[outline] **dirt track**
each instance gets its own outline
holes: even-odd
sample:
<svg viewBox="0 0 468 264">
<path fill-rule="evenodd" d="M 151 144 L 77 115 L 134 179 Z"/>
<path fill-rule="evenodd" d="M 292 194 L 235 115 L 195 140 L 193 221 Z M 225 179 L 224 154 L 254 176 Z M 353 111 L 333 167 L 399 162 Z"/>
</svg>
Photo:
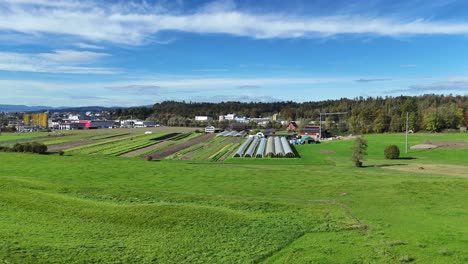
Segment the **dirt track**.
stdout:
<svg viewBox="0 0 468 264">
<path fill-rule="evenodd" d="M 152 156 L 154 160 L 155 159 L 161 159 L 168 156 L 173 154 L 181 150 L 200 143 L 205 141 L 216 136 L 213 134 L 207 134 L 202 136 L 201 136 L 182 143 L 174 145 L 164 149 L 151 154 L 149 155 Z"/>
<path fill-rule="evenodd" d="M 129 157 L 136 156 L 136 155 L 145 153 L 153 149 L 155 149 L 162 146 L 166 145 L 170 143 L 170 141 L 164 141 L 157 143 L 150 146 L 133 151 L 120 155 L 120 157 Z"/>
</svg>

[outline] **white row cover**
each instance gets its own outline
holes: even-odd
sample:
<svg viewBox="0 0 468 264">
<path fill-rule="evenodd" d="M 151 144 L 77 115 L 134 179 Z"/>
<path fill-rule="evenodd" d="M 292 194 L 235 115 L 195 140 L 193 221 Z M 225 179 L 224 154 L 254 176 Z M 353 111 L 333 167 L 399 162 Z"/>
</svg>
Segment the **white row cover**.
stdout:
<svg viewBox="0 0 468 264">
<path fill-rule="evenodd" d="M 295 154 L 292 149 L 286 138 L 282 137 L 269 137 L 268 139 L 262 138 L 256 136 L 248 138 L 239 148 L 234 155 L 234 157 L 254 157 L 254 152 L 256 158 L 262 158 L 266 156 L 271 157 L 295 157 Z"/>
<path fill-rule="evenodd" d="M 245 151 L 250 144 L 253 140 L 253 137 L 249 137 L 241 146 L 236 152 L 234 155 L 234 157 L 241 157 L 243 156 Z"/>
</svg>

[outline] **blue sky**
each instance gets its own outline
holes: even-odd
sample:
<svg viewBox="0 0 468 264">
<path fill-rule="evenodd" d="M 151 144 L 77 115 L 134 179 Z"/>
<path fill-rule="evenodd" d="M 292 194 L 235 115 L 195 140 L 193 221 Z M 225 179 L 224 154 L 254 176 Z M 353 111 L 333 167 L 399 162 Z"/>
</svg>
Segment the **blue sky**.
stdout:
<svg viewBox="0 0 468 264">
<path fill-rule="evenodd" d="M 314 101 L 347 97 L 415 95 L 430 93 L 468 95 L 468 1 L 442 0 L 429 1 L 415 0 L 398 1 L 374 0 L 358 1 L 268 0 L 174 1 L 100 1 L 0 0 L 0 104 L 13 104 L 63 106 L 130 106 L 147 105 L 166 100 L 205 101 Z"/>
</svg>

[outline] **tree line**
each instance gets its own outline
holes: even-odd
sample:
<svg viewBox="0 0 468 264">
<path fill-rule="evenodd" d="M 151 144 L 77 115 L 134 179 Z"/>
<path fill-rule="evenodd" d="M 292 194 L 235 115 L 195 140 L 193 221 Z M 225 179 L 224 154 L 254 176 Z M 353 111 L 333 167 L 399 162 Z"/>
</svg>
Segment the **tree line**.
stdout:
<svg viewBox="0 0 468 264">
<path fill-rule="evenodd" d="M 301 125 L 313 121 L 319 122 L 320 113 L 347 112 L 343 115 L 322 115 L 323 125 L 326 129 L 339 133 L 370 133 L 401 132 L 405 130 L 406 118 L 408 112 L 409 129 L 416 131 L 424 130 L 431 131 L 439 131 L 447 129 L 457 129 L 462 126 L 468 126 L 468 96 L 440 95 L 429 94 L 418 96 L 378 97 L 359 97 L 352 99 L 342 98 L 342 99 L 300 103 L 290 101 L 266 103 L 262 102 L 223 102 L 219 103 L 166 101 L 155 104 L 151 107 L 139 107 L 116 109 L 111 114 L 116 118 L 136 118 L 156 121 L 163 125 L 188 126 L 203 126 L 207 123 L 193 121 L 196 115 L 211 116 L 215 119 L 210 124 L 217 125 L 225 124 L 218 121 L 218 116 L 233 113 L 243 116 L 254 118 L 263 117 L 270 117 L 277 113 L 282 120 L 291 121 L 300 121 Z M 278 122 L 270 122 L 267 126 L 279 128 Z M 256 124 L 250 123 L 250 127 L 255 128 Z"/>
</svg>

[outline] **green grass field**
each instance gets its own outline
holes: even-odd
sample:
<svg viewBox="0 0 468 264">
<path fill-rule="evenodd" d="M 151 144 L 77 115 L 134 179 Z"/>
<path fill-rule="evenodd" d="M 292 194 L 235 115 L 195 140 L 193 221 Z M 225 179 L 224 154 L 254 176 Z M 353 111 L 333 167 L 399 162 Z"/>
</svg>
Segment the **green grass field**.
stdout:
<svg viewBox="0 0 468 264">
<path fill-rule="evenodd" d="M 404 154 L 404 135 L 399 134 L 365 136 L 369 143 L 369 154 L 363 168 L 355 168 L 350 160 L 352 141 L 336 141 L 295 147 L 301 157 L 289 159 L 239 159 L 229 158 L 224 162 L 214 162 L 167 160 L 149 162 L 142 159 L 127 159 L 109 156 L 70 156 L 0 153 L 0 259 L 5 263 L 83 263 L 96 262 L 181 263 L 462 263 L 468 263 L 468 180 L 467 165 L 468 149 L 409 150 L 408 154 Z M 428 139 L 467 140 L 467 134 L 416 134 L 409 137 L 410 146 Z M 397 143 L 404 157 L 397 160 L 384 160 L 383 150 L 386 145 Z"/>
</svg>

